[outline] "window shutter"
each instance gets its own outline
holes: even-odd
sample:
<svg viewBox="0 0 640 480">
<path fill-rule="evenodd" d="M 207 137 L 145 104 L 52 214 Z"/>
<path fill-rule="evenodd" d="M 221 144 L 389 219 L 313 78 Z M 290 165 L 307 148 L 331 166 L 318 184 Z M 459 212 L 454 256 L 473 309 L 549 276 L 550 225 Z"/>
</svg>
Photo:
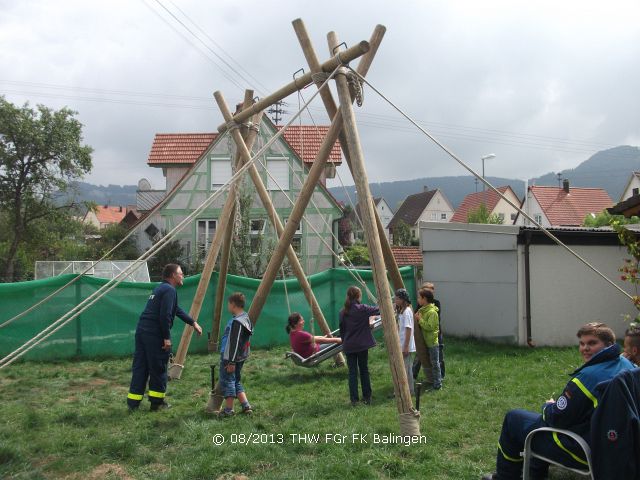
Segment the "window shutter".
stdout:
<svg viewBox="0 0 640 480">
<path fill-rule="evenodd" d="M 215 160 L 211 162 L 211 177 L 212 189 L 217 190 L 230 180 L 232 176 L 232 171 L 231 164 L 230 160 Z"/>
<path fill-rule="evenodd" d="M 289 165 L 287 159 L 267 159 L 267 167 L 271 176 L 268 175 L 268 190 L 279 190 L 278 184 L 283 190 L 288 191 L 290 187 L 289 184 Z"/>
</svg>

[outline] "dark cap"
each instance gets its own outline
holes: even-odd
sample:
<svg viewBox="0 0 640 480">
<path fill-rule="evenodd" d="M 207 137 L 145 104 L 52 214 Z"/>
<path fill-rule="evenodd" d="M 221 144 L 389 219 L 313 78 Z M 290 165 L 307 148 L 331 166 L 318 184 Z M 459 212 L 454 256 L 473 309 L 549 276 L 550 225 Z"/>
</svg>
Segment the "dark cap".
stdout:
<svg viewBox="0 0 640 480">
<path fill-rule="evenodd" d="M 402 288 L 397 290 L 396 290 L 394 299 L 399 298 L 403 300 L 409 304 L 411 304 L 411 301 L 408 293 L 406 289 Z"/>
</svg>

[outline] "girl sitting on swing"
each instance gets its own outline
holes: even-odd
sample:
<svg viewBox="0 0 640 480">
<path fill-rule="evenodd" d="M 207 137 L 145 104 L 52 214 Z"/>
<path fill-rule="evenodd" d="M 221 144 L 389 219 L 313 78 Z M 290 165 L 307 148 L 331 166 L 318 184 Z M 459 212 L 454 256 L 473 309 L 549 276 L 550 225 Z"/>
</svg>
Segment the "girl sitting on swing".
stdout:
<svg viewBox="0 0 640 480">
<path fill-rule="evenodd" d="M 285 329 L 289 335 L 292 350 L 303 358 L 307 358 L 332 344 L 338 344 L 342 342 L 341 338 L 337 337 L 314 336 L 304 330 L 305 321 L 301 314 L 297 312 L 293 312 L 288 318 L 288 323 Z"/>
</svg>

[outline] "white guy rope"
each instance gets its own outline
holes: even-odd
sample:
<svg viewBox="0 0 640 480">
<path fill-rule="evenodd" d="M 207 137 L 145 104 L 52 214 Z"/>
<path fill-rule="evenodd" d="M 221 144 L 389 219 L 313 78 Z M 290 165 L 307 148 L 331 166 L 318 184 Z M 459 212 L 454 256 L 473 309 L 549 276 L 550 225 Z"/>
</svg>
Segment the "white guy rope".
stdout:
<svg viewBox="0 0 640 480">
<path fill-rule="evenodd" d="M 538 228 L 553 241 L 567 251 L 591 270 L 603 279 L 618 291 L 631 300 L 633 300 L 633 297 L 584 258 L 560 240 L 552 233 L 515 204 L 489 182 L 457 156 L 443 144 L 421 126 L 399 107 L 377 89 L 361 75 L 349 67 L 347 67 L 367 85 L 393 108 L 431 140 L 460 165 L 486 185 L 491 190 L 504 200 Z"/>
<path fill-rule="evenodd" d="M 296 113 L 270 140 L 223 185 L 188 216 L 137 260 L 127 267 L 121 273 L 68 312 L 23 345 L 0 360 L 0 369 L 9 365 L 57 331 L 72 320 L 76 318 L 82 313 L 119 284 L 133 268 L 137 268 L 139 263 L 152 255 L 159 250 L 176 234 L 220 195 L 247 170 L 257 161 L 264 152 L 283 135 L 286 130 L 297 118 L 301 114 L 302 110 Z M 330 79 L 335 75 L 339 68 L 338 65 L 310 99 L 309 104 L 319 94 L 320 90 L 328 85 Z"/>
</svg>

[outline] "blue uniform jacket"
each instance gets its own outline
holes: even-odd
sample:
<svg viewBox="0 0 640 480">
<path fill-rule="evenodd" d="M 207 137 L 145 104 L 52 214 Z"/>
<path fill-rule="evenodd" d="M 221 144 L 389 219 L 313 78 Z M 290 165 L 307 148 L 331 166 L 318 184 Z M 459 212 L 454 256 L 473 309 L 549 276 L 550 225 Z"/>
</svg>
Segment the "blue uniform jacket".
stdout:
<svg viewBox="0 0 640 480">
<path fill-rule="evenodd" d="M 633 365 L 627 359 L 620 356 L 621 349 L 617 343 L 602 350 L 570 375 L 571 379 L 565 387 L 563 392 L 555 402 L 544 404 L 542 416 L 544 421 L 551 427 L 569 430 L 580 435 L 588 442 L 590 441 L 590 425 L 591 417 L 599 402 L 599 393 L 596 387 L 601 382 L 610 380 L 621 371 L 632 369 Z M 581 451 L 573 441 L 564 437 L 554 435 L 554 440 L 558 446 L 569 454 Z"/>
<path fill-rule="evenodd" d="M 355 353 L 367 350 L 376 345 L 369 322 L 369 316 L 380 315 L 379 307 L 375 306 L 371 306 L 359 303 L 353 303 L 348 311 L 341 311 L 339 318 L 339 332 L 342 339 L 343 351 L 346 353 Z"/>
<path fill-rule="evenodd" d="M 139 319 L 137 326 L 137 331 L 156 334 L 164 339 L 171 339 L 170 330 L 172 327 L 175 316 L 177 316 L 187 324 L 193 326 L 194 320 L 184 311 L 178 305 L 177 291 L 172 285 L 165 281 L 155 287 L 147 302 L 146 306 Z"/>
</svg>

